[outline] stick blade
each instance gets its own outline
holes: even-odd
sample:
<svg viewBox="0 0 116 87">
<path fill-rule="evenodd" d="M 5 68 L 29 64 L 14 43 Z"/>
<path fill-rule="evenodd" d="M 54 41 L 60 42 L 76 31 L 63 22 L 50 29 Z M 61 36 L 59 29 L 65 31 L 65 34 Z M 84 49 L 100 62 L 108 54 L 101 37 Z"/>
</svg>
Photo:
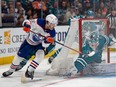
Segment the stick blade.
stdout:
<svg viewBox="0 0 116 87">
<path fill-rule="evenodd" d="M 21 83 L 27 83 L 27 77 L 26 79 L 24 72 L 21 76 Z"/>
</svg>

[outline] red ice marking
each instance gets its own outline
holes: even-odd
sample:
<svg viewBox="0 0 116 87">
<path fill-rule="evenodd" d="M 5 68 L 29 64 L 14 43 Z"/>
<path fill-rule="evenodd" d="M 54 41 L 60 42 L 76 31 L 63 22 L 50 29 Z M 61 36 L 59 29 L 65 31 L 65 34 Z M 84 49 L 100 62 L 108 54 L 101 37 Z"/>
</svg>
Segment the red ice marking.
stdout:
<svg viewBox="0 0 116 87">
<path fill-rule="evenodd" d="M 83 71 L 81 71 L 80 74 L 80 76 L 83 76 Z"/>
<path fill-rule="evenodd" d="M 68 78 L 55 82 L 49 83 L 45 85 L 41 86 L 42 87 L 46 87 L 52 85 L 58 84 L 69 80 L 76 79 L 78 78 L 76 77 L 71 77 L 73 78 Z"/>
</svg>

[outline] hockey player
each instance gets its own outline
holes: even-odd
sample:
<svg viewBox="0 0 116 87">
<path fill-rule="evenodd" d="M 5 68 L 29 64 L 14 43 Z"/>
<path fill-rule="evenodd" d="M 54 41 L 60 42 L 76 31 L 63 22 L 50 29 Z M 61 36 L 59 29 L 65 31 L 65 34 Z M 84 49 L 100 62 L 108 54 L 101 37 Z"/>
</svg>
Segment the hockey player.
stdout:
<svg viewBox="0 0 116 87">
<path fill-rule="evenodd" d="M 54 27 L 58 24 L 58 20 L 56 16 L 52 14 L 48 14 L 50 15 L 47 15 L 45 20 L 41 19 L 41 18 L 30 20 L 25 20 L 23 23 L 24 28 L 22 29 L 28 33 L 28 36 L 27 37 L 20 47 L 18 52 L 13 61 L 10 67 L 10 69 L 2 74 L 5 78 L 6 77 L 12 74 L 13 74 L 13 71 L 14 73 L 17 67 L 20 63 L 21 61 L 25 59 L 25 57 L 27 57 L 30 52 L 32 52 L 36 51 L 35 57 L 32 61 L 30 65 L 29 65 L 25 74 L 26 77 L 29 78 L 33 79 L 34 75 L 34 71 L 38 66 L 44 57 L 44 52 L 45 48 L 49 46 L 50 44 L 54 44 L 54 38 L 56 34 Z M 40 36 L 42 35 L 46 36 L 44 37 Z"/>
<path fill-rule="evenodd" d="M 102 35 L 102 30 L 98 29 L 100 30 L 96 31 L 96 26 L 93 25 L 95 24 L 91 24 L 92 28 L 93 31 L 91 32 L 86 33 L 88 32 L 86 31 L 87 32 L 83 34 L 85 34 L 85 37 L 83 37 L 83 41 L 84 39 L 83 43 L 82 52 L 84 54 L 80 54 L 78 58 L 74 61 L 74 66 L 76 70 L 77 73 L 83 71 L 81 70 L 86 70 L 85 67 L 87 68 L 90 64 L 96 64 L 94 63 L 101 64 L 103 60 L 102 59 L 102 54 L 105 47 L 105 46 L 109 46 L 116 42 L 114 38 L 113 38 L 111 34 L 109 37 L 103 34 Z M 86 13 L 86 18 L 94 18 L 95 15 L 94 14 L 91 10 L 88 10 Z M 71 73 L 73 70 L 72 68 Z M 90 34 L 89 36 L 88 33 Z"/>
<path fill-rule="evenodd" d="M 74 67 L 71 71 L 71 73 L 75 73 L 74 72 L 76 68 L 76 73 L 78 73 L 82 71 L 83 70 L 88 67 L 89 64 L 93 64 L 97 63 L 98 64 L 102 63 L 102 55 L 104 48 L 107 44 L 109 47 L 112 43 L 113 41 L 113 43 L 115 42 L 111 39 L 113 38 L 108 37 L 105 35 L 98 34 L 95 30 L 95 32 L 92 32 L 90 35 L 89 39 L 86 40 L 85 44 L 83 44 L 82 51 L 83 54 L 80 54 L 78 58 L 76 58 L 76 60 L 74 62 Z M 93 65 L 92 67 L 94 67 Z"/>
</svg>

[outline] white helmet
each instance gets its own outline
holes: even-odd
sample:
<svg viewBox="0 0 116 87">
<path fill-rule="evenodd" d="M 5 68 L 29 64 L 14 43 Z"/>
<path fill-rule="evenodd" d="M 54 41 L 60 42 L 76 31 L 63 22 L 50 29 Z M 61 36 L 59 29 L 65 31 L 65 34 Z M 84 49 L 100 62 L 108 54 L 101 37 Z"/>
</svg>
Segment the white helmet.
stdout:
<svg viewBox="0 0 116 87">
<path fill-rule="evenodd" d="M 46 21 L 48 21 L 50 23 L 55 25 L 55 27 L 58 23 L 58 20 L 56 16 L 52 14 L 50 14 L 46 16 Z"/>
</svg>

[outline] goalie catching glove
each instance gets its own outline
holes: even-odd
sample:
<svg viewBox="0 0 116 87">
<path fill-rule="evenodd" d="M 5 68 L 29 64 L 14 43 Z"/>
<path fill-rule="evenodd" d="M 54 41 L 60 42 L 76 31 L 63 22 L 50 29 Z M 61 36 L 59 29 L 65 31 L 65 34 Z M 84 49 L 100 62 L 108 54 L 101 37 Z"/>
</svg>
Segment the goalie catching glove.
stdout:
<svg viewBox="0 0 116 87">
<path fill-rule="evenodd" d="M 46 37 L 46 41 L 53 44 L 54 42 L 54 38 L 50 37 Z"/>
<path fill-rule="evenodd" d="M 30 27 L 31 29 L 30 23 L 26 22 L 25 21 L 23 30 L 28 33 L 29 31 L 30 33 Z"/>
</svg>

